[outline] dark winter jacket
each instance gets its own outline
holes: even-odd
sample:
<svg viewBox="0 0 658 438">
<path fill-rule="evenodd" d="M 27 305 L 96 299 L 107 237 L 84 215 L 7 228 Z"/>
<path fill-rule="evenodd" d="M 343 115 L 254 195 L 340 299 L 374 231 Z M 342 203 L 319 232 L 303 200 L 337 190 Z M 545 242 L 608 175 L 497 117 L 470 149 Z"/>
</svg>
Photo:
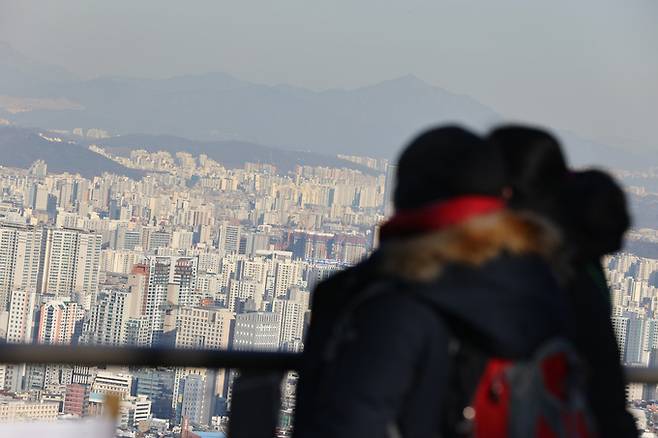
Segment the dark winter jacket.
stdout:
<svg viewBox="0 0 658 438">
<path fill-rule="evenodd" d="M 313 296 L 311 329 L 306 343 L 298 390 L 295 431 L 296 438 L 382 438 L 387 437 L 420 438 L 444 436 L 446 400 L 449 396 L 453 362 L 451 350 L 455 336 L 468 341 L 487 353 L 498 357 L 525 358 L 549 338 L 566 336 L 567 328 L 566 294 L 558 287 L 546 260 L 558 243 L 555 234 L 534 219 L 510 212 L 499 212 L 467 220 L 462 224 L 424 235 L 387 242 L 368 260 L 320 284 Z M 371 296 L 354 309 L 347 330 L 335 330 L 344 309 L 365 291 Z"/>
<path fill-rule="evenodd" d="M 639 436 L 633 417 L 626 408 L 625 384 L 620 359 L 620 354 L 610 317 L 611 317 L 610 294 L 600 261 L 593 259 L 573 262 L 573 273 L 568 286 L 574 315 L 573 342 L 586 366 L 588 376 L 587 383 L 587 391 L 589 402 L 599 430 L 599 438 L 631 438 Z"/>
</svg>

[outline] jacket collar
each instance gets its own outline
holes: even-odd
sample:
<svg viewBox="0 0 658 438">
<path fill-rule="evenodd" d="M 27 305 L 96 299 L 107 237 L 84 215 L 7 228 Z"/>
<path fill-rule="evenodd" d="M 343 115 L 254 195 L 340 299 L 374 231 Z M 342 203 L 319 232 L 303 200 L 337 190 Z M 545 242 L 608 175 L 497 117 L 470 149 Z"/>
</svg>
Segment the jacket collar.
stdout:
<svg viewBox="0 0 658 438">
<path fill-rule="evenodd" d="M 436 231 L 456 225 L 476 216 L 501 211 L 504 207 L 504 202 L 498 197 L 478 195 L 466 195 L 438 202 L 419 208 L 399 211 L 380 228 L 380 239 L 383 241 L 391 238 L 407 236 Z"/>
<path fill-rule="evenodd" d="M 379 268 L 385 272 L 411 281 L 429 281 L 439 276 L 444 267 L 449 264 L 461 264 L 471 266 L 479 266 L 503 254 L 516 255 L 538 255 L 555 265 L 561 246 L 561 237 L 559 231 L 547 221 L 531 213 L 510 211 L 506 209 L 498 210 L 494 209 L 488 214 L 472 214 L 466 219 L 451 225 L 438 227 L 432 231 L 407 235 L 390 235 L 382 242 L 377 259 Z"/>
</svg>

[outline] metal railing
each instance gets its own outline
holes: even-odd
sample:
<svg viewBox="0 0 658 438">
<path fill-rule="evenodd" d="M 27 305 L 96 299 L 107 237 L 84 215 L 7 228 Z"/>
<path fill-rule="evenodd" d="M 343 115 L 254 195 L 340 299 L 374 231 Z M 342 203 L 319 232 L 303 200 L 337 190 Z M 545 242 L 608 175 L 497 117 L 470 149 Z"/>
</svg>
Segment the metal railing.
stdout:
<svg viewBox="0 0 658 438">
<path fill-rule="evenodd" d="M 23 344 L 1 344 L 0 349 L 0 363 L 11 364 L 67 364 L 89 366 L 176 367 L 192 367 L 218 369 L 240 369 L 241 375 L 234 385 L 230 425 L 230 438 L 242 438 L 273 437 L 278 420 L 278 409 L 280 401 L 280 384 L 285 372 L 299 369 L 302 355 L 293 353 L 249 352 L 163 348 L 111 347 L 85 345 L 71 346 L 62 346 Z M 628 383 L 658 384 L 658 368 L 626 367 L 625 372 Z"/>
<path fill-rule="evenodd" d="M 624 371 L 625 371 L 626 381 L 633 383 L 654 384 L 658 384 L 658 368 L 653 367 L 626 367 Z"/>
<path fill-rule="evenodd" d="M 246 352 L 215 350 L 129 347 L 109 347 L 88 345 L 66 346 L 26 344 L 1 344 L 0 349 L 0 363 L 15 364 L 25 363 L 30 364 L 69 364 L 89 366 L 105 366 L 109 365 L 120 366 L 151 367 L 163 366 L 168 367 L 229 368 L 261 371 L 272 370 L 279 371 L 294 370 L 299 367 L 300 355 L 293 353 L 259 352 Z"/>
<path fill-rule="evenodd" d="M 164 366 L 177 367 L 230 368 L 255 371 L 285 371 L 299 369 L 302 355 L 294 353 L 262 352 L 249 352 L 163 348 L 117 347 L 91 346 L 92 345 L 62 346 L 26 344 L 1 344 L 0 349 L 0 363 L 27 363 L 72 364 L 90 366 L 102 366 L 113 365 L 120 366 L 153 367 Z M 628 382 L 658 384 L 658 368 L 634 367 L 625 367 Z"/>
<path fill-rule="evenodd" d="M 187 367 L 217 369 L 240 369 L 240 374 L 233 384 L 229 430 L 231 438 L 270 438 L 274 436 L 278 425 L 281 400 L 281 384 L 285 372 L 299 369 L 301 355 L 292 353 L 252 352 L 164 348 L 110 347 L 86 345 L 63 346 L 24 344 L 0 344 L 0 364 L 57 364 L 91 366 L 174 367 Z"/>
</svg>

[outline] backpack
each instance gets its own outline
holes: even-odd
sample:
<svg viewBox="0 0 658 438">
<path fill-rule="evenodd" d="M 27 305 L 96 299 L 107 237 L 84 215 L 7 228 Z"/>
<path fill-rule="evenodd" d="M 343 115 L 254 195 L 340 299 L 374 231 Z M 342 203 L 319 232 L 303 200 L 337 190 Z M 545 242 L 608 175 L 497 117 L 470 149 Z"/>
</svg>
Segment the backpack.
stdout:
<svg viewBox="0 0 658 438">
<path fill-rule="evenodd" d="M 490 357 L 476 347 L 464 341 L 467 337 L 457 334 L 461 330 L 453 330 L 451 345 L 451 360 L 454 369 L 446 400 L 444 437 L 486 438 L 597 438 L 585 391 L 585 372 L 576 352 L 568 341 L 560 339 L 551 339 L 541 346 L 529 360 L 514 360 Z M 336 310 L 337 316 L 329 338 L 323 349 L 322 360 L 325 366 L 334 360 L 343 342 L 348 342 L 353 335 L 350 329 L 353 312 L 372 298 L 385 293 L 394 293 L 399 284 L 391 286 L 390 278 L 387 286 L 375 283 L 361 290 Z M 407 290 L 409 295 L 432 307 L 448 326 L 458 325 L 423 297 Z"/>
<path fill-rule="evenodd" d="M 476 383 L 470 402 L 461 412 L 462 420 L 447 436 L 461 436 L 475 438 L 596 438 L 596 434 L 584 389 L 584 373 L 576 353 L 567 341 L 557 339 L 546 342 L 529 360 L 522 361 L 494 358 L 487 359 Z"/>
</svg>

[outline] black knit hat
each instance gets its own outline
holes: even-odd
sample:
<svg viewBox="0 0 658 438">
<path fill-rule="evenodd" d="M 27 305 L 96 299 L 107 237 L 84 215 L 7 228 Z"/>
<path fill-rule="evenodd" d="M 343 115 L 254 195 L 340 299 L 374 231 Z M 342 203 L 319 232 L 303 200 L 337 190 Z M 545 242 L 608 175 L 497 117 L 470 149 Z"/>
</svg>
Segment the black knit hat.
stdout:
<svg viewBox="0 0 658 438">
<path fill-rule="evenodd" d="M 587 170 L 572 173 L 567 180 L 560 201 L 563 209 L 564 227 L 570 242 L 577 245 L 580 255 L 587 257 L 598 257 L 620 250 L 623 244 L 624 233 L 630 228 L 631 220 L 625 194 L 621 186 L 608 173 L 598 170 Z"/>
<path fill-rule="evenodd" d="M 446 126 L 428 130 L 416 138 L 402 153 L 398 161 L 397 176 L 397 184 L 394 195 L 395 209 L 402 210 L 420 207 L 430 203 L 465 195 L 480 195 L 501 196 L 504 185 L 504 165 L 501 155 L 491 144 L 473 133 L 458 126 Z"/>
</svg>

